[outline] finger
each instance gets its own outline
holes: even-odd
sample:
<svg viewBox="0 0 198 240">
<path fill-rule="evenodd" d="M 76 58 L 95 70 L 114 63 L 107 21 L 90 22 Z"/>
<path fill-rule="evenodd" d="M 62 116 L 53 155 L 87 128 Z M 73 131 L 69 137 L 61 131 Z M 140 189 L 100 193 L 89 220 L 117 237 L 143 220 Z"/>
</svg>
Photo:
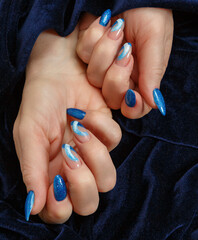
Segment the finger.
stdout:
<svg viewBox="0 0 198 240">
<path fill-rule="evenodd" d="M 73 121 L 71 122 L 71 126 L 74 136 L 74 141 L 84 161 L 93 174 L 94 175 L 97 186 L 99 192 L 106 192 L 111 190 L 114 188 L 116 181 L 116 171 L 114 165 L 112 161 L 109 153 L 105 145 L 98 140 L 95 136 L 80 123 L 77 121 Z"/>
<path fill-rule="evenodd" d="M 25 119 L 19 123 L 18 121 L 15 122 L 13 134 L 16 148 L 17 154 L 19 158 L 23 179 L 27 189 L 28 194 L 25 205 L 25 211 L 26 219 L 28 222 L 30 213 L 35 214 L 39 213 L 43 208 L 45 204 L 48 186 L 48 155 L 49 143 L 47 139 L 41 129 L 34 123 L 31 120 Z"/>
<path fill-rule="evenodd" d="M 73 108 L 69 108 L 68 110 L 67 108 L 67 113 L 70 118 L 70 121 L 78 119 L 81 123 L 95 135 L 107 148 L 109 152 L 110 151 L 116 147 L 119 143 L 121 139 L 121 130 L 119 126 L 112 118 L 110 110 L 104 109 L 104 112 L 103 109 L 97 111 L 87 110 L 86 112 L 79 109 Z"/>
<path fill-rule="evenodd" d="M 63 155 L 65 159 L 65 160 L 63 164 L 63 171 L 67 180 L 69 192 L 74 211 L 79 214 L 82 215 L 89 215 L 95 212 L 98 206 L 99 200 L 98 191 L 96 183 L 93 175 L 82 159 L 79 155 L 71 146 L 67 144 L 63 144 L 62 149 Z"/>
<path fill-rule="evenodd" d="M 143 44 L 137 45 L 137 55 L 139 67 L 139 88 L 141 93 L 145 100 L 152 108 L 158 108 L 164 116 L 166 112 L 165 104 L 163 100 L 163 97 L 159 89 L 160 87 L 160 83 L 164 74 L 166 67 L 166 63 L 164 60 L 165 49 L 164 40 L 164 35 L 160 30 L 158 34 L 155 34 L 149 37 Z"/>
<path fill-rule="evenodd" d="M 68 195 L 64 179 L 59 175 L 55 175 L 54 181 L 51 185 L 48 191 L 47 201 L 45 207 L 39 215 L 43 221 L 47 223 L 54 224 L 60 224 L 65 222 L 68 220 L 72 213 L 72 204 Z"/>
<path fill-rule="evenodd" d="M 109 107 L 113 109 L 120 109 L 121 105 L 121 103 L 126 92 L 129 88 L 130 82 L 130 76 L 132 71 L 133 65 L 133 58 L 131 54 L 132 48 L 130 43 L 125 43 L 123 47 L 121 49 L 119 54 L 117 58 L 108 70 L 105 76 L 102 88 L 102 92 L 106 102 Z"/>
<path fill-rule="evenodd" d="M 117 54 L 119 48 L 122 42 L 124 34 L 123 35 L 124 24 L 124 20 L 122 19 L 118 19 L 113 25 L 104 35 L 98 42 L 94 48 L 89 63 L 87 70 L 87 75 L 89 82 L 93 85 L 97 87 L 102 87 L 102 84 L 106 73 L 108 69 L 113 62 Z"/>
<path fill-rule="evenodd" d="M 101 17 L 97 18 L 88 28 L 87 30 L 81 31 L 81 34 L 79 35 L 79 39 L 78 41 L 76 50 L 78 55 L 81 59 L 83 61 L 86 63 L 89 63 L 92 52 L 96 44 L 99 40 L 104 34 L 108 29 L 110 24 L 111 14 L 110 8 L 103 13 Z M 83 23 L 81 23 L 81 29 L 86 27 L 88 25 L 87 21 L 90 22 L 90 19 L 82 20 Z"/>
<path fill-rule="evenodd" d="M 126 93 L 121 105 L 121 111 L 124 116 L 130 119 L 136 119 L 140 118 L 148 113 L 151 109 L 151 108 L 145 101 L 139 93 L 140 92 L 134 91 L 136 90 L 128 89 Z"/>
</svg>

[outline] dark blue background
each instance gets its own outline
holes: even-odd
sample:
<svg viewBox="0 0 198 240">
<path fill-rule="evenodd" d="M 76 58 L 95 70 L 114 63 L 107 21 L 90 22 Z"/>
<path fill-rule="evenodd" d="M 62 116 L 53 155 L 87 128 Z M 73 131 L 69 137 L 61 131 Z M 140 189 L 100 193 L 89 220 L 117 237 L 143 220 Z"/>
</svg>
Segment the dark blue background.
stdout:
<svg viewBox="0 0 198 240">
<path fill-rule="evenodd" d="M 0 239 L 48 239 L 139 240 L 198 240 L 198 14 L 198 0 L 193 0 L 142 0 L 137 1 L 115 0 L 102 1 L 98 0 L 58 0 L 54 1 L 50 0 L 1 0 L 0 5 Z M 24 70 L 33 45 L 40 32 L 46 29 L 53 28 L 62 36 L 70 33 L 74 28 L 81 12 L 86 11 L 99 15 L 107 8 L 111 8 L 114 15 L 127 9 L 144 6 L 162 7 L 174 9 L 175 30 L 173 47 L 168 68 L 164 77 L 161 88 L 166 101 L 167 109 L 167 117 L 160 116 L 159 111 L 153 110 L 145 117 L 139 120 L 129 120 L 123 117 L 119 111 L 113 111 L 114 117 L 122 127 L 123 135 L 121 143 L 112 153 L 112 157 L 117 169 L 118 176 L 116 188 L 108 193 L 100 195 L 100 205 L 96 213 L 87 217 L 82 217 L 74 214 L 66 224 L 58 225 L 48 225 L 44 223 L 36 216 L 32 216 L 30 222 L 26 222 L 24 216 L 24 204 L 26 196 L 26 190 L 22 180 L 19 164 L 16 155 L 12 138 L 13 123 L 19 107 L 24 80 Z"/>
</svg>

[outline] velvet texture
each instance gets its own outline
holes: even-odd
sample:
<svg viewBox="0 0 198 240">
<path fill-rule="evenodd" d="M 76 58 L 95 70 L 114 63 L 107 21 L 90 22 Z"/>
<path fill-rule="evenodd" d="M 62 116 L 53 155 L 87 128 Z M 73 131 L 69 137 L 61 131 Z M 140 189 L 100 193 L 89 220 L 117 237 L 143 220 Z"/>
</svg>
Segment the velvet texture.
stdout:
<svg viewBox="0 0 198 240">
<path fill-rule="evenodd" d="M 0 239 L 45 239 L 118 240 L 198 240 L 198 103 L 198 80 L 198 33 L 197 18 L 198 4 L 197 0 L 154 0 L 130 1 L 122 0 L 108 1 L 40 0 L 19 0 L 15 1 L 3 0 L 0 3 L 0 151 Z M 167 106 L 167 117 L 162 117 L 158 110 L 153 110 L 144 118 L 137 120 L 129 120 L 123 117 L 118 110 L 113 112 L 114 117 L 119 123 L 123 131 L 123 137 L 119 146 L 112 153 L 112 157 L 117 169 L 118 178 L 116 186 L 110 193 L 100 194 L 100 204 L 96 213 L 84 218 L 74 213 L 67 223 L 60 225 L 48 225 L 44 223 L 36 216 L 31 216 L 31 222 L 25 222 L 24 211 L 24 206 L 26 195 L 26 190 L 22 180 L 21 173 L 12 138 L 12 128 L 19 107 L 24 81 L 24 72 L 30 52 L 39 33 L 46 29 L 53 28 L 62 36 L 70 33 L 74 28 L 79 18 L 81 12 L 86 11 L 99 15 L 107 8 L 111 8 L 114 15 L 127 9 L 144 6 L 162 7 L 174 9 L 175 30 L 173 48 L 168 68 L 164 77 L 161 87 Z"/>
</svg>

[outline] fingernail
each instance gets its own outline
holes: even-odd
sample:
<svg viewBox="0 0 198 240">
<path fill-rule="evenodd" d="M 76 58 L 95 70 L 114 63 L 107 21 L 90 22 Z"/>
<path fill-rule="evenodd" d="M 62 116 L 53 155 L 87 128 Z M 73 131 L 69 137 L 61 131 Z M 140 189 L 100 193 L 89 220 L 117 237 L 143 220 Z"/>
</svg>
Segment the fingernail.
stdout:
<svg viewBox="0 0 198 240">
<path fill-rule="evenodd" d="M 154 101 L 162 115 L 165 116 L 166 114 L 166 109 L 165 102 L 163 96 L 161 92 L 157 87 L 156 89 L 154 89 L 153 93 Z"/>
<path fill-rule="evenodd" d="M 67 163 L 69 167 L 73 169 L 78 168 L 81 166 L 81 161 L 80 161 L 76 152 L 71 146 L 67 144 L 63 144 L 62 147 L 62 151 Z"/>
<path fill-rule="evenodd" d="M 107 26 L 111 18 L 111 10 L 109 9 L 107 9 L 101 16 L 99 23 L 101 25 L 105 27 Z"/>
<path fill-rule="evenodd" d="M 108 36 L 113 40 L 115 40 L 119 39 L 119 38 L 121 35 L 124 28 L 124 19 L 120 19 L 122 18 L 119 19 L 113 24 L 109 33 L 108 32 Z"/>
<path fill-rule="evenodd" d="M 90 137 L 90 136 L 86 130 L 86 129 L 80 122 L 76 121 L 72 121 L 71 124 L 72 129 L 76 137 L 81 143 L 89 141 Z"/>
<path fill-rule="evenodd" d="M 125 43 L 121 49 L 118 56 L 116 60 L 116 64 L 118 64 L 120 66 L 127 66 L 127 65 L 130 60 L 131 53 L 132 51 L 132 47 L 131 43 Z"/>
<path fill-rule="evenodd" d="M 125 101 L 127 105 L 127 106 L 132 107 L 134 107 L 136 103 L 136 97 L 134 91 L 131 89 L 129 89 L 126 93 L 125 97 Z"/>
<path fill-rule="evenodd" d="M 29 221 L 30 214 L 34 204 L 35 195 L 33 191 L 29 191 L 25 202 L 25 217 L 26 221 Z"/>
<path fill-rule="evenodd" d="M 67 114 L 73 117 L 81 120 L 85 117 L 86 114 L 87 113 L 79 109 L 73 108 L 68 108 L 67 110 Z"/>
<path fill-rule="evenodd" d="M 53 185 L 54 189 L 54 194 L 55 198 L 57 201 L 61 201 L 65 199 L 67 195 L 67 192 L 65 182 L 61 176 L 60 175 L 56 175 L 54 179 Z"/>
</svg>

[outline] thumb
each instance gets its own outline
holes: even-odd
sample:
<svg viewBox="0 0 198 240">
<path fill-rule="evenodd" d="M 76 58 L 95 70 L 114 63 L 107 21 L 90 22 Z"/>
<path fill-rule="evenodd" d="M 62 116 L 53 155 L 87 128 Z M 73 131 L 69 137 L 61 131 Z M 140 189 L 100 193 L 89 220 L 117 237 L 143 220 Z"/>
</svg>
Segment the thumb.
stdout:
<svg viewBox="0 0 198 240">
<path fill-rule="evenodd" d="M 141 94 L 147 103 L 153 108 L 158 107 L 161 113 L 164 115 L 166 114 L 166 109 L 164 100 L 162 94 L 159 89 L 160 87 L 160 83 L 165 72 L 168 61 L 168 55 L 166 60 L 165 57 L 165 47 L 164 43 L 163 34 L 161 34 L 158 37 L 154 35 L 149 37 L 143 44 L 137 44 L 137 57 L 139 69 L 139 77 L 138 81 L 139 87 Z"/>
<path fill-rule="evenodd" d="M 20 163 L 22 173 L 24 182 L 26 186 L 28 194 L 25 205 L 25 217 L 28 222 L 30 214 L 38 214 L 43 208 L 45 204 L 46 200 L 47 191 L 49 186 L 48 175 L 48 155 L 49 143 L 47 139 L 41 129 L 35 124 L 30 121 L 24 121 L 19 123 L 18 118 L 14 125 L 13 134 L 15 145 L 16 150 Z"/>
</svg>

